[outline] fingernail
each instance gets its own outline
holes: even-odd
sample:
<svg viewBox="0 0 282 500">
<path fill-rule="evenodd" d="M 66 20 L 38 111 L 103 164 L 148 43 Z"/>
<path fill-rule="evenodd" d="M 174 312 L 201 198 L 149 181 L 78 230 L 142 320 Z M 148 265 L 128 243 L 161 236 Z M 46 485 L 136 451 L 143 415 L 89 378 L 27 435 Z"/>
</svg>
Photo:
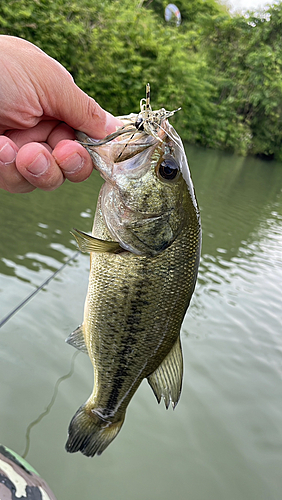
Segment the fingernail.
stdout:
<svg viewBox="0 0 282 500">
<path fill-rule="evenodd" d="M 73 174 L 80 170 L 83 166 L 85 162 L 85 160 L 77 153 L 75 153 L 62 162 L 60 164 L 64 171 L 68 174 Z"/>
<path fill-rule="evenodd" d="M 112 115 L 110 113 L 106 112 L 106 124 L 105 128 L 106 130 L 106 134 L 108 135 L 116 131 L 117 128 L 123 125 L 123 122 Z"/>
<path fill-rule="evenodd" d="M 50 163 L 46 156 L 42 153 L 40 153 L 29 166 L 28 165 L 27 171 L 36 176 L 39 176 L 44 174 L 47 170 L 50 164 Z"/>
<path fill-rule="evenodd" d="M 0 150 L 0 160 L 2 163 L 7 165 L 15 161 L 17 153 L 14 148 L 9 144 L 11 143 L 6 143 Z"/>
</svg>

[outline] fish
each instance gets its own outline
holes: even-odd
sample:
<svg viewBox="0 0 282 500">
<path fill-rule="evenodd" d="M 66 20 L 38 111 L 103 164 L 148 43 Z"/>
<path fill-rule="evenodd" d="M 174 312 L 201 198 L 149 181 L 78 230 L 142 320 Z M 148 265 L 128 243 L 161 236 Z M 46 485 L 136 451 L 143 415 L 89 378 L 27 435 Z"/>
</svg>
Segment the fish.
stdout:
<svg viewBox="0 0 282 500">
<path fill-rule="evenodd" d="M 91 235 L 79 230 L 72 230 L 81 251 L 90 253 L 90 270 L 88 290 L 85 303 L 83 323 L 65 340 L 71 345 L 88 354 L 94 369 L 94 383 L 93 392 L 85 403 L 76 412 L 69 425 L 66 449 L 69 453 L 79 452 L 90 457 L 101 454 L 118 434 L 124 422 L 127 408 L 143 379 L 147 379 L 159 404 L 163 398 L 166 408 L 177 405 L 181 393 L 183 373 L 183 359 L 180 336 L 180 329 L 196 285 L 201 246 L 201 223 L 199 210 L 182 141 L 168 120 L 176 111 L 159 110 L 152 111 L 150 103 L 150 86 L 146 86 L 146 99 L 141 99 L 140 112 L 120 117 L 124 125 L 111 135 L 98 142 L 79 131 L 77 138 L 86 148 L 91 155 L 94 167 L 105 181 L 99 194 Z"/>
</svg>

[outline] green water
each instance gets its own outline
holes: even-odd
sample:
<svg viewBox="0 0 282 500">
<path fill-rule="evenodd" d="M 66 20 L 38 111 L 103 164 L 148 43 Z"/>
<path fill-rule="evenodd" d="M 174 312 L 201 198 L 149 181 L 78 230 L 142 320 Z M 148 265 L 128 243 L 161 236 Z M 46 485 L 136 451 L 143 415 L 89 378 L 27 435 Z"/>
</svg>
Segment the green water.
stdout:
<svg viewBox="0 0 282 500">
<path fill-rule="evenodd" d="M 79 454 L 69 455 L 64 450 L 69 420 L 90 394 L 93 378 L 92 367 L 87 357 L 81 353 L 73 360 L 74 349 L 63 341 L 81 321 L 88 277 L 89 257 L 81 254 L 0 329 L 0 442 L 22 455 L 26 447 L 26 433 L 29 425 L 48 407 L 49 412 L 30 429 L 29 451 L 26 458 L 45 479 L 59 500 L 98 499 L 103 500 L 269 500 L 280 500 L 282 496 L 282 264 L 282 165 L 188 147 L 188 157 L 202 216 L 203 232 L 202 258 L 197 288 L 182 328 L 182 339 L 185 362 L 185 371 L 182 397 L 175 411 L 166 411 L 163 403 L 159 405 L 145 380 L 130 404 L 122 431 L 101 457 L 87 458 Z M 77 185 L 67 183 L 54 193 L 34 192 L 25 196 L 0 192 L 0 320 L 77 251 L 68 229 L 75 227 L 89 232 L 101 180 L 95 172 L 87 182 Z M 73 361 L 74 371 L 68 378 L 61 380 L 70 370 Z M 55 401 L 49 408 L 56 386 Z"/>
</svg>

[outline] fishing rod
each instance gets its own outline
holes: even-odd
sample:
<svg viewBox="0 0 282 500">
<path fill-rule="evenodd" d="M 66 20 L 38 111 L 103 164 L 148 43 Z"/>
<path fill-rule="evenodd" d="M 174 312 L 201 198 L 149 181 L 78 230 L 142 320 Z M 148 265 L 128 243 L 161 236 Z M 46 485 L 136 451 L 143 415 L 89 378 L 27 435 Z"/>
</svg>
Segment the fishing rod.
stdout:
<svg viewBox="0 0 282 500">
<path fill-rule="evenodd" d="M 17 306 L 6 316 L 0 321 L 0 328 L 9 321 L 11 317 L 15 314 L 27 303 L 45 286 L 49 284 L 49 282 L 67 266 L 70 262 L 74 261 L 79 254 L 81 252 L 77 251 L 73 256 L 68 259 L 65 263 L 50 276 L 36 289 L 31 293 Z"/>
</svg>

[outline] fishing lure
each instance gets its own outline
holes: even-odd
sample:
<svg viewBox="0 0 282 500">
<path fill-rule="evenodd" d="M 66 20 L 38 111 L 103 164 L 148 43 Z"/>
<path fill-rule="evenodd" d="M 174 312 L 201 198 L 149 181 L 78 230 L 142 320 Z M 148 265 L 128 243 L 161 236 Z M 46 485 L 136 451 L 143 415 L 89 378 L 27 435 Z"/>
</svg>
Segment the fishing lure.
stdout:
<svg viewBox="0 0 282 500">
<path fill-rule="evenodd" d="M 163 142 L 158 133 L 158 129 L 164 130 L 161 125 L 162 121 L 174 115 L 180 108 L 172 111 L 168 111 L 164 108 L 154 111 L 152 110 L 150 102 L 150 86 L 149 82 L 146 86 L 146 98 L 142 98 L 140 102 L 140 111 L 138 114 L 134 113 L 128 114 L 130 115 L 119 116 L 120 119 L 128 123 L 118 129 L 113 133 L 98 141 L 94 140 L 96 146 L 100 146 L 109 142 L 121 135 L 131 133 L 133 134 L 129 141 L 133 138 L 136 133 L 140 132 L 144 132 L 149 135 L 151 135 L 161 142 Z M 77 134 L 78 142 L 84 146 L 89 146 L 89 142 L 87 143 L 78 139 L 83 136 L 78 131 Z M 170 135 L 166 132 L 165 130 L 166 135 Z"/>
</svg>

